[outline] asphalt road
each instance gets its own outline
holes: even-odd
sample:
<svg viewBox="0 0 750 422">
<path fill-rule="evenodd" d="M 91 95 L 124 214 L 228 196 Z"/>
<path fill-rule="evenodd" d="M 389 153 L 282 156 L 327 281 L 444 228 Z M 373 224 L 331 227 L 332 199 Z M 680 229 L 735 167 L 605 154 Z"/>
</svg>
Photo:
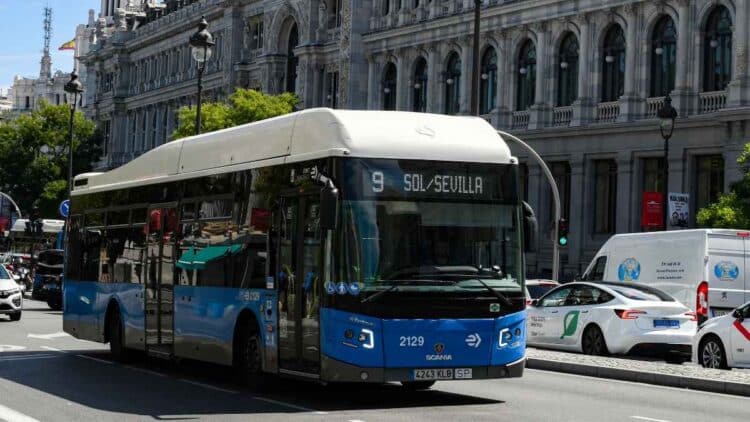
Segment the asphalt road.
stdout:
<svg viewBox="0 0 750 422">
<path fill-rule="evenodd" d="M 750 412 L 750 398 L 745 398 L 539 371 L 527 370 L 523 379 L 439 383 L 430 391 L 408 393 L 396 385 L 373 387 L 355 385 L 325 386 L 281 379 L 263 391 L 248 390 L 233 382 L 231 369 L 195 363 L 172 365 L 156 360 L 143 358 L 126 365 L 111 362 L 105 346 L 76 340 L 62 333 L 60 312 L 49 311 L 43 303 L 27 301 L 21 322 L 15 324 L 0 316 L 0 419 L 11 422 L 56 421 L 204 420 L 323 421 L 367 422 L 400 420 L 417 421 L 646 421 L 656 422 L 709 421 L 746 421 Z"/>
</svg>

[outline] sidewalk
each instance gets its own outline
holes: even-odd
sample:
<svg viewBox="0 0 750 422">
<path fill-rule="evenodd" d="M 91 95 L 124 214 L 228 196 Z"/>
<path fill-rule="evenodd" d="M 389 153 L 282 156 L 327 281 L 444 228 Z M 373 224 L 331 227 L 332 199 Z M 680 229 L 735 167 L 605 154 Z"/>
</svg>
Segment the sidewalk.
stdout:
<svg viewBox="0 0 750 422">
<path fill-rule="evenodd" d="M 685 363 L 681 365 L 668 364 L 662 361 L 639 360 L 625 357 L 603 357 L 531 348 L 527 348 L 527 368 L 561 372 L 605 378 L 692 389 L 697 390 L 746 396 L 750 396 L 750 371 L 734 369 L 730 371 L 707 369 L 691 363 Z"/>
</svg>

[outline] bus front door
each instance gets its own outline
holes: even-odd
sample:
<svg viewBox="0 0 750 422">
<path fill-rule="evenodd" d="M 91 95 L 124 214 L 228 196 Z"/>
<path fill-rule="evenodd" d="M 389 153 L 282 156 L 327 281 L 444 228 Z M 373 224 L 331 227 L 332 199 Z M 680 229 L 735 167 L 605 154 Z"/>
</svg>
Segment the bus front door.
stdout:
<svg viewBox="0 0 750 422">
<path fill-rule="evenodd" d="M 173 349 L 174 304 L 173 300 L 174 278 L 174 257 L 177 221 L 175 207 L 150 208 L 147 229 L 146 283 L 144 302 L 146 334 L 146 351 L 150 354 L 166 357 L 171 356 Z"/>
<path fill-rule="evenodd" d="M 319 316 L 320 296 L 322 287 L 321 274 L 321 237 L 319 227 L 319 197 L 306 195 L 282 198 L 279 214 L 278 247 L 279 255 L 276 276 L 279 293 L 279 360 L 280 372 L 305 376 L 317 377 L 320 370 L 320 339 Z"/>
</svg>

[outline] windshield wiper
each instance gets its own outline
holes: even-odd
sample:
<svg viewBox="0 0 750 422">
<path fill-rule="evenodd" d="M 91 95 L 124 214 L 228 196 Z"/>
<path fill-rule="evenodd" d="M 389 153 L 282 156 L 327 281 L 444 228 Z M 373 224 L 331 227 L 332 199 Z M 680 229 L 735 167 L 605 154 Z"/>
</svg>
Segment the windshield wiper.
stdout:
<svg viewBox="0 0 750 422">
<path fill-rule="evenodd" d="M 391 283 L 392 283 L 389 287 L 383 290 L 374 293 L 362 299 L 360 303 L 366 303 L 374 300 L 380 297 L 385 294 L 394 290 L 401 286 L 408 285 L 417 285 L 422 284 L 419 282 L 429 282 L 435 284 L 455 284 L 457 283 L 449 280 L 433 280 L 415 279 L 413 280 L 386 280 Z"/>
<path fill-rule="evenodd" d="M 509 300 L 507 296 L 496 290 L 491 287 L 487 284 L 480 278 L 474 278 L 471 280 L 476 280 L 483 286 L 492 293 L 502 302 L 505 307 L 512 308 L 514 304 Z"/>
</svg>

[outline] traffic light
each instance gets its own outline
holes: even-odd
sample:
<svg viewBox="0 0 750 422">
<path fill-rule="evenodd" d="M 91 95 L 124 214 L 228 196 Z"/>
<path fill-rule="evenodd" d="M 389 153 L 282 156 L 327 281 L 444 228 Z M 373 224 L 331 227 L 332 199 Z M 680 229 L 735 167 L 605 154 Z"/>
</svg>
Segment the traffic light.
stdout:
<svg viewBox="0 0 750 422">
<path fill-rule="evenodd" d="M 557 244 L 560 246 L 567 246 L 568 242 L 568 232 L 569 230 L 568 225 L 568 221 L 565 219 L 561 219 L 558 221 L 557 240 Z"/>
</svg>

